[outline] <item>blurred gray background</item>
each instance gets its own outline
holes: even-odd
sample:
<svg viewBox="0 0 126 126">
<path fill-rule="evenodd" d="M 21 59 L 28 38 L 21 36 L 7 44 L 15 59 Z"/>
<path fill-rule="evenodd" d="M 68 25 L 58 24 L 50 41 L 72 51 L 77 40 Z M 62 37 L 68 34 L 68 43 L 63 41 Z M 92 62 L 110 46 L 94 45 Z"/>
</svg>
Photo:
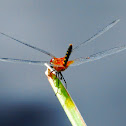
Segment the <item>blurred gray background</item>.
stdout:
<svg viewBox="0 0 126 126">
<path fill-rule="evenodd" d="M 71 59 L 83 56 L 87 56 L 91 54 L 117 46 L 126 45 L 126 1 L 124 0 L 70 0 L 34 0 L 0 0 L 0 31 L 26 42 L 30 44 L 48 51 L 59 57 L 63 57 L 65 54 L 69 44 L 71 43 L 75 46 L 87 39 L 114 20 L 120 18 L 121 20 L 117 25 L 100 37 L 91 43 L 85 46 L 80 48 L 72 54 Z M 68 68 L 63 74 L 68 84 L 68 90 L 79 109 L 88 126 L 124 126 L 126 123 L 126 60 L 126 51 L 105 58 L 100 60 L 88 63 L 75 67 Z M 0 126 L 53 126 L 51 125 L 60 126 L 69 126 L 71 125 L 55 95 L 44 73 L 47 67 L 35 66 L 36 65 L 18 64 L 0 62 Z M 22 59 L 37 60 L 45 60 L 49 61 L 50 57 L 18 43 L 5 37 L 0 34 L 0 57 L 18 58 Z"/>
</svg>

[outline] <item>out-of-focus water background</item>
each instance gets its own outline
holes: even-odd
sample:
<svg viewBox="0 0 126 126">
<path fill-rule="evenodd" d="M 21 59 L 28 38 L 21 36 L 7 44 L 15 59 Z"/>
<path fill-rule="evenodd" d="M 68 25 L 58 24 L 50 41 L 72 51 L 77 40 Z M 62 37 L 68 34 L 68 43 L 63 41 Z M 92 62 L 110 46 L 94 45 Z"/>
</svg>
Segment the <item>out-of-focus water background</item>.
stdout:
<svg viewBox="0 0 126 126">
<path fill-rule="evenodd" d="M 0 31 L 26 42 L 30 44 L 48 51 L 59 57 L 63 57 L 65 54 L 69 44 L 71 43 L 75 46 L 87 39 L 114 20 L 119 18 L 121 21 L 109 31 L 84 47 L 82 47 L 72 54 L 71 59 L 79 57 L 85 56 L 117 46 L 126 45 L 126 0 L 87 0 L 89 1 L 81 0 L 64 1 L 54 0 L 35 0 L 37 1 L 29 0 L 0 0 Z M 100 60 L 88 63 L 75 67 L 68 68 L 63 74 L 68 84 L 68 90 L 79 109 L 88 126 L 124 126 L 126 123 L 126 69 L 126 51 L 105 58 Z M 71 125 L 65 114 L 52 89 L 44 73 L 47 67 L 25 64 L 17 64 L 0 62 L 0 126 L 69 126 Z M 45 60 L 49 61 L 50 57 L 18 43 L 5 37 L 0 34 L 0 57 L 18 58 L 22 59 L 37 60 Z"/>
</svg>

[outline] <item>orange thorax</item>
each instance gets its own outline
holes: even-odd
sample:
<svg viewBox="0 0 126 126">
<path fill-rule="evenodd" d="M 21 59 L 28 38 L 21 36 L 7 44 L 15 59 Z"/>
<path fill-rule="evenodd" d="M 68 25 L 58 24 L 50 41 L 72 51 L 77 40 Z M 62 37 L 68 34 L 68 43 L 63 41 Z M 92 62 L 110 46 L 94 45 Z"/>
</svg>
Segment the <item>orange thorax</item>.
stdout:
<svg viewBox="0 0 126 126">
<path fill-rule="evenodd" d="M 68 68 L 68 66 L 74 62 L 75 61 L 68 61 L 65 67 L 64 65 L 63 65 L 65 57 L 59 58 L 55 58 L 54 56 L 54 58 L 50 60 L 51 65 L 52 64 L 54 69 L 59 72 L 63 71 Z"/>
</svg>

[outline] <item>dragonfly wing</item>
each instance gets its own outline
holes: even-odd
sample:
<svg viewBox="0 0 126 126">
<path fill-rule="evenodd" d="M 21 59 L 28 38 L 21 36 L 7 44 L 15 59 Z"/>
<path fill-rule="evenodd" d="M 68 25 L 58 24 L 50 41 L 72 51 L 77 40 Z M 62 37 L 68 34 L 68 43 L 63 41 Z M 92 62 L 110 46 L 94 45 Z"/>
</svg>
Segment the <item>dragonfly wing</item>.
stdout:
<svg viewBox="0 0 126 126">
<path fill-rule="evenodd" d="M 85 58 L 81 57 L 83 58 L 79 58 L 75 59 L 73 64 L 70 65 L 73 66 L 79 65 L 84 63 L 89 62 L 100 59 L 107 56 L 117 53 L 120 53 L 118 52 L 122 51 L 126 49 L 126 46 L 120 46 L 122 47 L 118 47 L 112 48 L 108 50 L 97 53 L 89 56 L 90 57 Z"/>
<path fill-rule="evenodd" d="M 6 58 L 0 58 L 0 61 L 7 62 L 20 63 L 24 63 L 38 65 L 42 65 L 43 67 L 44 63 L 46 63 L 50 64 L 50 62 L 46 61 L 38 61 L 24 60 L 20 59 Z"/>
<path fill-rule="evenodd" d="M 12 37 L 4 33 L 0 32 L 0 34 L 4 35 L 5 36 L 18 42 L 29 47 L 39 51 L 52 57 L 56 57 L 50 53 L 46 51 L 36 47 L 23 42 Z"/>
<path fill-rule="evenodd" d="M 85 45 L 90 42 L 94 40 L 95 39 L 100 36 L 111 28 L 115 25 L 121 20 L 119 19 L 117 20 L 116 20 L 112 22 L 104 28 L 95 34 L 91 37 L 85 41 L 81 43 L 73 49 L 73 51 L 79 48 L 80 46 Z"/>
</svg>

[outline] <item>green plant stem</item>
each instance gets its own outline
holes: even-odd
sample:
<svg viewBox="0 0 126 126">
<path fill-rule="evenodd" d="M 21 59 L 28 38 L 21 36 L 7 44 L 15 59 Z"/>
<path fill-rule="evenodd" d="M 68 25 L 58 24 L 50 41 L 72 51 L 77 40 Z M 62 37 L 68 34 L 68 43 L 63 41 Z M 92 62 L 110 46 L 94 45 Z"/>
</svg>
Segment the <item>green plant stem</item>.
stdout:
<svg viewBox="0 0 126 126">
<path fill-rule="evenodd" d="M 64 110 L 70 121 L 73 126 L 87 126 L 85 122 L 74 102 L 66 89 L 59 79 L 56 77 L 55 73 L 49 65 L 45 64 L 47 68 L 46 72 L 45 73 L 55 93 Z"/>
</svg>

